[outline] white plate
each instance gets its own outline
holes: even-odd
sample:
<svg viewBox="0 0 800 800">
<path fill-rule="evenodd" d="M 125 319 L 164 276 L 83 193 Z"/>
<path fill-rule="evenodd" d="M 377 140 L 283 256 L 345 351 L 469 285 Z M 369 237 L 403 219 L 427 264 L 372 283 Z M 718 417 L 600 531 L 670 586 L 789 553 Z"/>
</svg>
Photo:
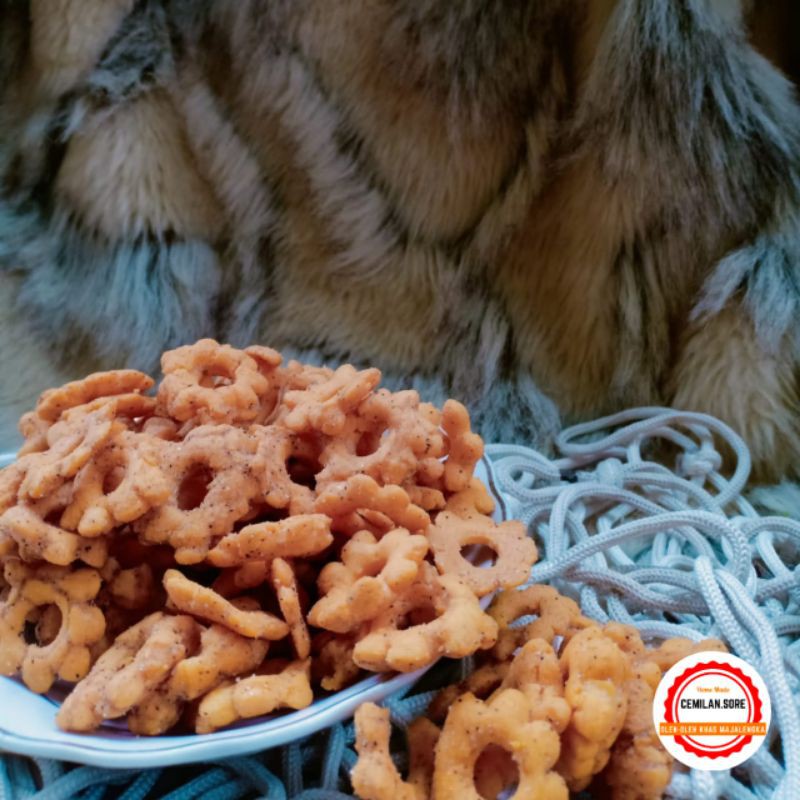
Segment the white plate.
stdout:
<svg viewBox="0 0 800 800">
<path fill-rule="evenodd" d="M 55 725 L 55 716 L 59 706 L 57 700 L 30 692 L 18 679 L 0 678 L 0 749 L 29 756 L 46 757 L 95 766 L 117 768 L 147 768 L 183 764 L 244 754 L 280 746 L 305 737 L 350 717 L 360 704 L 367 701 L 377 702 L 416 682 L 430 667 L 406 674 L 373 674 L 344 690 L 318 699 L 304 710 L 258 718 L 211 734 L 150 737 L 136 737 L 117 724 L 108 724 L 92 734 L 66 733 Z M 485 459 L 476 467 L 476 475 L 486 483 L 497 503 L 495 519 L 508 519 L 506 507 L 496 491 L 490 465 Z M 0 466 L 13 460 L 13 455 L 0 454 Z"/>
</svg>

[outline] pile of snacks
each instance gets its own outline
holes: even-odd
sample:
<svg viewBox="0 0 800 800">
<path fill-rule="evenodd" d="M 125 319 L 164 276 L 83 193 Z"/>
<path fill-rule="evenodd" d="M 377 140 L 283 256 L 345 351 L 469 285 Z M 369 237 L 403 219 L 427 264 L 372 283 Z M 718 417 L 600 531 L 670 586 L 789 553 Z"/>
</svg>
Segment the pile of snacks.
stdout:
<svg viewBox="0 0 800 800">
<path fill-rule="evenodd" d="M 664 671 L 692 652 L 726 649 L 718 640 L 709 639 L 696 644 L 687 639 L 670 639 L 648 650 L 635 628 L 612 622 L 602 626 L 582 616 L 576 603 L 546 585 L 498 594 L 488 611 L 499 627 L 499 636 L 490 654 L 464 682 L 444 688 L 432 701 L 426 716 L 415 720 L 408 728 L 409 770 L 404 781 L 389 754 L 390 721 L 388 711 L 370 703 L 362 705 L 356 713 L 356 748 L 360 757 L 351 774 L 354 791 L 363 800 L 475 800 L 504 796 L 516 786 L 513 797 L 562 800 L 589 787 L 593 780 L 616 800 L 659 800 L 671 779 L 673 758 L 660 745 L 652 719 L 653 696 Z"/>
<path fill-rule="evenodd" d="M 0 675 L 17 674 L 33 692 L 47 692 L 57 679 L 76 684 L 56 716 L 61 728 L 90 732 L 106 720 L 125 717 L 131 731 L 154 736 L 181 725 L 202 733 L 281 708 L 303 708 L 313 701 L 315 687 L 334 692 L 355 679 L 360 669 L 412 671 L 445 656 L 462 657 L 496 645 L 498 622 L 481 610 L 479 597 L 524 582 L 537 552 L 521 523 L 491 521 L 492 502 L 472 472 L 484 449 L 462 404 L 449 400 L 440 411 L 413 392 L 379 389 L 380 372 L 346 365 L 335 370 L 282 361 L 280 354 L 260 345 L 241 350 L 207 340 L 163 354 L 163 380 L 154 395 L 152 378 L 133 369 L 100 373 L 46 392 L 19 424 L 26 441 L 16 462 L 0 473 Z M 496 553 L 495 565 L 479 570 L 463 554 L 471 545 L 486 546 Z"/>
</svg>

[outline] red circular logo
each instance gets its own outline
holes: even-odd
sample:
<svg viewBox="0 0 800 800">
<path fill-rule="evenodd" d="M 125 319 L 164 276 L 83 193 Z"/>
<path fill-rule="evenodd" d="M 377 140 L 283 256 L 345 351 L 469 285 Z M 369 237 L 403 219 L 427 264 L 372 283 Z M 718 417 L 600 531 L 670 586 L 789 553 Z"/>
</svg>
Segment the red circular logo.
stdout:
<svg viewBox="0 0 800 800">
<path fill-rule="evenodd" d="M 753 667 L 740 659 L 727 653 L 706 652 L 698 653 L 681 660 L 664 675 L 655 695 L 653 711 L 656 730 L 663 745 L 678 760 L 691 767 L 714 770 L 727 769 L 749 758 L 763 743 L 769 724 L 771 712 L 769 696 L 764 682 Z"/>
</svg>

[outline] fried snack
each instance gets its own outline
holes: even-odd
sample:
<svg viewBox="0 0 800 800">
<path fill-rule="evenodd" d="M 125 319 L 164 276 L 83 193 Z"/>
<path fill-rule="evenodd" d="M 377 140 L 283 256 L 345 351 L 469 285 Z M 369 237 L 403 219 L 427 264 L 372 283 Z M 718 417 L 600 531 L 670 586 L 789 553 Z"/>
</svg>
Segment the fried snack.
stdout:
<svg viewBox="0 0 800 800">
<path fill-rule="evenodd" d="M 440 733 L 437 727 L 423 718 L 417 720 L 408 728 L 409 758 L 409 773 L 407 782 L 403 780 L 392 760 L 389 747 L 390 725 L 388 710 L 371 703 L 363 703 L 355 713 L 356 738 L 355 747 L 359 757 L 351 773 L 351 780 L 354 790 L 362 800 L 428 800 L 433 772 L 433 754 Z"/>
<path fill-rule="evenodd" d="M 273 426 L 253 426 L 250 430 L 257 439 L 258 447 L 253 463 L 253 469 L 260 474 L 263 487 L 263 499 L 270 507 L 278 509 L 287 509 L 291 515 L 313 513 L 314 493 L 309 487 L 295 482 L 289 473 L 288 462 L 299 453 L 301 443 L 299 438 L 280 428 Z"/>
<path fill-rule="evenodd" d="M 401 487 L 405 490 L 411 502 L 428 512 L 441 510 L 445 507 L 446 503 L 444 495 L 440 490 L 430 487 L 405 484 Z"/>
<path fill-rule="evenodd" d="M 336 522 L 345 521 L 352 515 L 365 511 L 374 511 L 384 515 L 397 527 L 405 528 L 413 532 L 422 532 L 430 526 L 430 517 L 423 509 L 413 504 L 405 490 L 395 485 L 381 486 L 372 478 L 367 475 L 357 474 L 343 482 L 328 486 L 316 499 L 315 510 L 334 519 L 333 527 L 338 530 L 342 528 Z"/>
<path fill-rule="evenodd" d="M 673 759 L 663 746 L 657 736 L 653 720 L 653 701 L 656 689 L 661 677 L 661 672 L 656 663 L 645 658 L 633 667 L 633 673 L 624 688 L 627 695 L 627 711 L 620 734 L 612 746 L 610 759 L 603 775 L 616 800 L 660 800 L 672 776 Z"/>
<path fill-rule="evenodd" d="M 55 491 L 64 483 L 73 477 L 105 443 L 115 427 L 113 405 L 104 402 L 100 407 L 60 422 L 49 430 L 47 438 L 48 448 L 39 452 L 33 452 L 23 456 L 17 463 L 19 469 L 24 469 L 25 475 L 18 488 L 18 497 L 22 500 L 38 500 Z"/>
<path fill-rule="evenodd" d="M 235 523 L 246 517 L 253 503 L 263 495 L 262 480 L 253 468 L 251 461 L 258 442 L 243 430 L 228 425 L 200 426 L 189 432 L 183 442 L 165 442 L 159 449 L 159 467 L 168 478 L 170 491 L 166 501 L 134 522 L 133 526 L 144 541 L 157 544 L 167 543 L 174 547 L 176 560 L 182 564 L 196 564 L 204 559 L 215 537 L 227 534 Z"/>
<path fill-rule="evenodd" d="M 380 484 L 402 484 L 412 479 L 419 470 L 443 472 L 439 460 L 446 452 L 444 438 L 439 428 L 441 413 L 429 404 L 421 403 L 417 391 L 410 390 L 393 393 L 381 388 L 364 399 L 358 409 L 358 416 L 350 420 L 348 428 L 341 434 L 327 443 L 320 456 L 320 462 L 324 467 L 317 477 L 317 485 L 323 487 L 342 481 L 355 474 L 369 476 Z M 364 436 L 372 439 L 375 449 L 367 454 L 359 455 Z"/>
<path fill-rule="evenodd" d="M 360 667 L 373 671 L 395 670 L 401 672 L 409 672 L 432 663 L 441 656 L 460 658 L 493 645 L 497 636 L 497 624 L 482 611 L 474 593 L 455 576 L 438 576 L 434 568 L 423 563 L 418 579 L 384 612 L 367 625 L 367 634 L 354 646 L 353 659 Z M 431 621 L 412 624 L 404 629 L 399 628 L 403 621 L 415 614 L 435 615 Z"/>
<path fill-rule="evenodd" d="M 565 697 L 565 686 L 558 658 L 551 645 L 542 639 L 533 639 L 525 644 L 510 663 L 498 692 L 511 688 L 521 691 L 527 698 L 530 704 L 532 719 L 546 721 L 560 734 L 565 730 L 570 720 L 572 710 Z"/>
<path fill-rule="evenodd" d="M 286 636 L 290 631 L 286 623 L 273 615 L 260 610 L 250 610 L 236 606 L 209 588 L 190 580 L 176 570 L 168 570 L 163 576 L 163 585 L 166 590 L 171 606 L 184 613 L 225 626 L 244 637 L 277 640 Z"/>
<path fill-rule="evenodd" d="M 291 565 L 283 559 L 277 557 L 272 563 L 271 570 L 272 582 L 278 601 L 279 606 L 289 629 L 297 658 L 303 660 L 309 657 L 311 649 L 310 635 L 303 614 L 296 579 Z"/>
<path fill-rule="evenodd" d="M 495 504 L 486 487 L 478 478 L 472 477 L 467 487 L 453 494 L 447 499 L 444 510 L 460 517 L 468 519 L 477 516 L 489 516 L 493 513 Z"/>
<path fill-rule="evenodd" d="M 167 616 L 157 611 L 130 628 L 116 639 L 114 643 L 98 660 L 87 675 L 64 701 L 56 717 L 57 724 L 64 730 L 89 731 L 98 727 L 103 720 L 121 717 L 141 702 L 167 678 L 175 665 L 196 649 L 199 634 L 198 627 L 192 618 L 187 616 Z"/>
<path fill-rule="evenodd" d="M 161 361 L 164 377 L 158 390 L 158 400 L 175 420 L 183 422 L 194 420 L 202 424 L 226 423 L 233 424 L 254 421 L 260 412 L 260 397 L 270 390 L 269 382 L 259 369 L 258 363 L 249 355 L 228 345 L 222 345 L 211 339 L 202 339 L 194 344 L 181 347 L 163 354 Z"/>
<path fill-rule="evenodd" d="M 223 569 L 211 587 L 216 592 L 224 597 L 235 597 L 250 589 L 261 586 L 270 579 L 271 565 L 269 561 L 258 560 L 246 562 L 242 566 Z"/>
<path fill-rule="evenodd" d="M 112 558 L 102 567 L 101 574 L 112 601 L 122 609 L 131 610 L 140 610 L 152 605 L 154 600 L 158 601 L 158 588 L 153 571 L 150 565 L 146 563 L 127 569 L 122 569 L 116 559 Z"/>
<path fill-rule="evenodd" d="M 341 562 L 331 562 L 324 567 L 319 575 L 318 584 L 322 596 L 309 612 L 308 619 L 312 625 L 338 633 L 346 633 L 377 616 L 390 606 L 397 593 L 409 587 L 417 577 L 420 565 L 428 551 L 428 542 L 423 535 L 412 535 L 405 529 L 399 528 L 388 533 L 378 542 L 367 530 L 356 533 L 344 546 L 341 553 Z"/>
<path fill-rule="evenodd" d="M 315 654 L 315 658 L 312 662 L 312 672 L 314 680 L 318 681 L 323 689 L 330 692 L 338 691 L 351 683 L 360 674 L 360 667 L 353 661 L 353 652 L 356 640 L 355 636 L 338 636 L 327 632 L 323 632 L 315 637 L 312 643 L 312 649 Z"/>
<path fill-rule="evenodd" d="M 264 640 L 244 638 L 222 625 L 212 625 L 201 632 L 199 651 L 194 655 L 178 663 L 167 680 L 142 702 L 130 711 L 127 718 L 128 727 L 134 733 L 141 735 L 158 735 L 172 728 L 178 721 L 185 704 L 202 696 L 220 684 L 227 678 L 250 673 L 262 663 L 268 651 L 269 643 Z"/>
<path fill-rule="evenodd" d="M 635 628 L 612 622 L 603 627 L 604 634 L 615 641 L 622 651 L 630 656 L 632 673 L 625 685 L 628 701 L 628 709 L 622 729 L 612 748 L 610 760 L 604 772 L 606 783 L 611 787 L 615 800 L 659 800 L 671 779 L 673 759 L 663 747 L 657 735 L 652 716 L 653 699 L 662 674 L 681 659 L 693 653 L 708 650 L 726 651 L 720 640 L 710 639 L 696 643 L 684 638 L 667 639 L 657 648 L 650 650 L 646 648 Z"/>
<path fill-rule="evenodd" d="M 53 423 L 67 410 L 99 399 L 131 393 L 145 393 L 154 385 L 154 380 L 144 373 L 128 369 L 92 373 L 81 380 L 70 382 L 56 389 L 48 390 L 42 393 L 33 413 L 46 422 Z"/>
<path fill-rule="evenodd" d="M 524 525 L 516 521 L 509 521 L 496 524 L 488 517 L 475 516 L 465 519 L 445 511 L 439 514 L 427 533 L 436 566 L 442 574 L 457 576 L 481 598 L 500 587 L 507 589 L 518 586 L 528 578 L 530 570 L 538 556 L 536 545 L 528 536 Z M 462 551 L 471 545 L 482 545 L 492 549 L 496 554 L 496 562 L 491 566 L 477 566 L 464 557 Z"/>
<path fill-rule="evenodd" d="M 280 673 L 247 677 L 234 682 L 226 682 L 206 695 L 199 704 L 196 721 L 196 733 L 208 733 L 237 721 L 267 714 L 279 708 L 303 709 L 312 703 L 313 695 L 309 679 L 311 663 L 307 660 L 290 662 Z"/>
<path fill-rule="evenodd" d="M 727 647 L 719 640 L 714 638 L 706 639 L 696 643 L 688 639 L 678 637 L 665 640 L 659 647 L 648 652 L 648 658 L 658 665 L 663 674 L 683 658 L 695 653 L 706 651 L 728 652 Z"/>
<path fill-rule="evenodd" d="M 0 517 L 0 535 L 5 535 L 16 543 L 22 559 L 29 562 L 42 561 L 61 566 L 67 566 L 80 559 L 92 567 L 100 567 L 106 562 L 108 551 L 108 544 L 106 540 L 85 538 L 46 522 L 42 513 L 37 511 L 34 506 L 18 505 L 5 511 Z"/>
<path fill-rule="evenodd" d="M 501 661 L 510 657 L 516 649 L 530 639 L 539 638 L 551 643 L 555 636 L 569 638 L 576 632 L 596 624 L 583 617 L 577 604 L 572 600 L 559 594 L 554 588 L 544 585 L 535 585 L 523 590 L 502 592 L 495 598 L 488 610 L 489 615 L 496 621 L 499 627 L 499 636 L 492 654 Z M 527 615 L 537 615 L 537 618 L 523 627 L 511 628 L 512 623 Z"/>
<path fill-rule="evenodd" d="M 268 561 L 278 557 L 285 558 L 305 557 L 318 554 L 325 550 L 334 540 L 330 532 L 330 520 L 322 514 L 311 514 L 292 517 L 276 522 L 258 523 L 244 527 L 238 532 L 230 534 L 222 539 L 208 554 L 208 562 L 219 567 L 241 566 L 251 560 Z"/>
<path fill-rule="evenodd" d="M 4 577 L 10 587 L 9 595 L 0 607 L 0 675 L 12 675 L 21 669 L 22 679 L 33 692 L 42 693 L 48 691 L 57 677 L 70 682 L 77 682 L 87 674 L 91 665 L 90 647 L 104 635 L 105 623 L 102 612 L 93 604 L 102 583 L 99 574 L 93 569 L 70 570 L 46 565 L 31 569 L 15 559 L 5 562 Z M 54 615 L 39 621 L 37 628 L 37 644 L 27 644 L 25 637 L 26 621 L 35 609 L 57 609 Z"/>
<path fill-rule="evenodd" d="M 531 711 L 526 697 L 519 691 L 509 689 L 502 692 L 491 703 L 484 703 L 467 692 L 451 708 L 437 744 L 432 796 L 433 800 L 481 800 L 474 783 L 475 764 L 484 749 L 491 745 L 496 745 L 511 753 L 519 769 L 519 784 L 514 796 L 542 800 L 568 800 L 568 791 L 563 779 L 553 769 L 559 757 L 559 738 L 555 730 L 545 722 L 530 720 Z"/>
<path fill-rule="evenodd" d="M 318 431 L 332 437 L 339 436 L 344 430 L 349 417 L 370 394 L 380 381 L 381 374 L 378 369 L 357 370 L 351 365 L 347 364 L 339 367 L 329 377 L 302 389 L 292 389 L 285 392 L 282 402 L 287 411 L 281 418 L 282 424 L 291 431 L 300 432 Z"/>
<path fill-rule="evenodd" d="M 611 747 L 622 729 L 627 713 L 628 699 L 625 686 L 630 677 L 630 660 L 612 640 L 597 626 L 577 632 L 566 645 L 560 659 L 561 668 L 565 678 L 565 697 L 572 710 L 570 721 L 562 737 L 562 749 L 556 770 L 564 777 L 571 791 L 580 791 L 588 785 L 594 775 L 603 770 L 609 760 Z"/>
<path fill-rule="evenodd" d="M 479 667 L 462 681 L 446 687 L 439 692 L 428 707 L 427 714 L 434 722 L 439 723 L 443 722 L 452 704 L 463 694 L 468 692 L 482 700 L 487 699 L 502 685 L 511 665 L 511 662 L 490 662 Z"/>
<path fill-rule="evenodd" d="M 468 488 L 472 479 L 475 466 L 483 455 L 484 450 L 483 441 L 480 436 L 471 432 L 469 415 L 465 407 L 456 400 L 450 399 L 444 403 L 442 414 L 442 427 L 447 435 L 449 447 L 444 469 L 444 488 L 450 492 L 459 492 Z"/>
<path fill-rule="evenodd" d="M 120 431 L 110 439 L 101 451 L 79 471 L 75 478 L 72 497 L 61 518 L 61 525 L 86 537 L 91 537 L 109 533 L 114 527 L 135 520 L 152 508 L 166 501 L 170 494 L 170 485 L 158 465 L 160 455 L 156 445 L 162 440 L 128 431 Z"/>
</svg>

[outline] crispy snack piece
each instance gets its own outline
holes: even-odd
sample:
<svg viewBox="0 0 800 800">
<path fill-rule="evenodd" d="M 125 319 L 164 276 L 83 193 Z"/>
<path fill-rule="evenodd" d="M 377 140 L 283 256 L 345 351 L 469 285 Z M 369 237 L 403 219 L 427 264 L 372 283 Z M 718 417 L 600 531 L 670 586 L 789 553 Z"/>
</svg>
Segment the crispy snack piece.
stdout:
<svg viewBox="0 0 800 800">
<path fill-rule="evenodd" d="M 159 452 L 157 446 L 161 440 L 145 435 L 123 430 L 111 437 L 102 450 L 79 471 L 74 481 L 72 498 L 61 518 L 62 527 L 77 531 L 83 536 L 90 537 L 106 534 L 119 525 L 135 520 L 152 508 L 166 501 L 170 494 L 170 485 L 159 467 Z M 106 490 L 110 482 L 114 488 Z"/>
<path fill-rule="evenodd" d="M 351 365 L 346 364 L 339 367 L 327 378 L 302 389 L 291 389 L 285 392 L 282 403 L 287 412 L 280 417 L 280 422 L 291 431 L 300 432 L 318 431 L 332 437 L 340 436 L 345 428 L 348 418 L 370 394 L 380 381 L 381 375 L 380 370 L 373 368 L 361 371 L 357 370 Z"/>
<path fill-rule="evenodd" d="M 728 652 L 727 648 L 720 640 L 712 638 L 695 643 L 686 638 L 679 637 L 665 640 L 659 647 L 648 652 L 648 658 L 659 666 L 662 672 L 665 672 L 681 659 L 691 654 L 706 651 Z"/>
<path fill-rule="evenodd" d="M 257 444 L 256 439 L 244 430 L 227 425 L 199 426 L 188 433 L 182 442 L 164 442 L 160 448 L 160 468 L 170 482 L 170 492 L 167 501 L 134 522 L 133 527 L 147 543 L 168 543 L 175 548 L 177 561 L 185 565 L 203 561 L 214 538 L 228 533 L 236 522 L 246 517 L 253 502 L 263 496 L 262 480 L 252 463 Z"/>
<path fill-rule="evenodd" d="M 254 421 L 260 413 L 260 399 L 270 388 L 268 380 L 261 372 L 255 359 L 246 353 L 210 339 L 202 339 L 194 344 L 163 353 L 161 361 L 164 377 L 158 390 L 158 399 L 174 419 L 181 421 L 198 420 L 201 424 L 218 423 L 236 424 Z"/>
<path fill-rule="evenodd" d="M 454 576 L 438 576 L 432 566 L 423 563 L 418 579 L 381 614 L 368 625 L 366 635 L 356 644 L 353 655 L 355 663 L 368 670 L 409 672 L 429 664 L 443 656 L 460 658 L 493 645 L 497 635 L 497 624 L 482 611 L 474 593 Z M 406 618 L 421 613 L 436 616 L 430 621 L 411 625 L 404 630 L 399 627 Z"/>
<path fill-rule="evenodd" d="M 270 646 L 266 640 L 244 638 L 222 625 L 212 625 L 201 632 L 199 651 L 194 655 L 178 663 L 167 680 L 128 714 L 127 723 L 130 730 L 138 735 L 159 735 L 167 731 L 177 723 L 185 704 L 202 696 L 220 684 L 227 678 L 250 673 L 262 663 Z"/>
<path fill-rule="evenodd" d="M 268 561 L 278 557 L 284 558 L 305 557 L 318 554 L 327 548 L 334 540 L 330 532 L 330 519 L 321 514 L 299 515 L 275 522 L 258 523 L 246 526 L 239 531 L 224 537 L 208 555 L 209 563 L 219 567 L 241 566 L 251 560 Z"/>
<path fill-rule="evenodd" d="M 253 461 L 254 469 L 260 473 L 263 490 L 263 499 L 270 507 L 280 509 L 286 508 L 291 515 L 307 514 L 313 511 L 314 493 L 309 487 L 295 482 L 289 473 L 288 462 L 300 452 L 301 443 L 298 437 L 283 429 L 276 426 L 252 426 L 250 430 L 258 441 L 258 450 Z"/>
<path fill-rule="evenodd" d="M 142 393 L 147 391 L 153 386 L 153 380 L 145 374 L 134 370 L 113 370 L 115 371 L 93 373 L 81 380 L 68 383 L 58 388 L 47 390 L 40 397 L 35 409 L 22 416 L 18 428 L 26 440 L 18 455 L 20 457 L 30 453 L 42 451 L 48 449 L 48 433 L 51 427 L 62 415 L 74 408 L 85 407 L 98 408 L 98 402 L 110 399 L 128 398 L 122 404 L 130 403 L 132 398 L 137 397 L 146 403 L 152 399 L 143 397 Z"/>
<path fill-rule="evenodd" d="M 65 700 L 56 717 L 57 724 L 64 730 L 89 731 L 98 727 L 103 720 L 121 717 L 151 694 L 169 675 L 175 665 L 196 649 L 199 633 L 197 624 L 188 616 L 168 616 L 157 611 L 121 634 L 114 643 L 98 660 L 87 675 Z"/>
<path fill-rule="evenodd" d="M 407 782 L 403 780 L 392 760 L 389 745 L 391 729 L 388 710 L 371 703 L 364 703 L 355 712 L 356 741 L 355 745 L 359 758 L 351 773 L 351 782 L 356 793 L 363 800 L 428 800 L 433 773 L 433 754 L 440 732 L 434 724 L 423 718 L 417 720 L 408 727 L 409 773 Z"/>
<path fill-rule="evenodd" d="M 131 393 L 143 393 L 151 389 L 155 381 L 149 376 L 136 370 L 123 369 L 93 373 L 82 379 L 68 383 L 58 388 L 45 391 L 40 397 L 34 412 L 42 420 L 53 424 L 68 409 L 87 404 L 95 400 Z"/>
<path fill-rule="evenodd" d="M 508 521 L 496 524 L 488 517 L 472 517 L 466 520 L 446 511 L 439 514 L 427 533 L 436 566 L 442 574 L 455 575 L 465 583 L 481 598 L 500 587 L 507 589 L 520 585 L 528 578 L 530 570 L 538 556 L 536 545 L 528 536 L 524 525 L 516 521 Z M 490 568 L 475 565 L 462 555 L 462 550 L 472 545 L 481 545 L 492 549 L 496 554 L 496 561 Z"/>
<path fill-rule="evenodd" d="M 444 403 L 442 415 L 442 426 L 447 436 L 449 448 L 444 470 L 444 488 L 449 492 L 459 492 L 468 488 L 472 479 L 475 466 L 483 455 L 484 449 L 483 441 L 479 435 L 471 432 L 469 414 L 466 408 L 456 400 L 450 399 Z"/>
<path fill-rule="evenodd" d="M 529 703 L 520 691 L 509 689 L 501 693 L 490 703 L 484 703 L 467 692 L 451 708 L 436 747 L 436 754 L 432 800 L 481 800 L 474 783 L 475 764 L 484 749 L 490 745 L 496 745 L 510 752 L 519 769 L 519 785 L 513 797 L 541 800 L 568 800 L 568 791 L 563 779 L 553 769 L 559 755 L 559 738 L 555 730 L 543 721 L 531 721 Z"/>
<path fill-rule="evenodd" d="M 134 567 L 123 569 L 115 558 L 110 558 L 101 570 L 101 575 L 111 599 L 118 607 L 127 610 L 138 610 L 147 608 L 162 600 L 160 589 L 156 582 L 152 567 L 147 563 L 142 563 Z"/>
<path fill-rule="evenodd" d="M 309 657 L 311 650 L 311 642 L 307 624 L 304 618 L 294 572 L 290 564 L 282 558 L 276 558 L 272 563 L 271 567 L 272 585 L 275 590 L 280 608 L 289 629 L 297 658 L 303 660 Z"/>
<path fill-rule="evenodd" d="M 44 515 L 33 506 L 20 505 L 7 509 L 0 517 L 0 535 L 5 535 L 17 544 L 20 557 L 26 561 L 45 561 L 55 565 L 66 566 L 80 559 L 90 566 L 100 567 L 106 562 L 108 550 L 108 541 L 101 539 L 88 539 L 60 528 L 45 521 Z"/>
<path fill-rule="evenodd" d="M 171 604 L 175 608 L 184 613 L 225 626 L 244 637 L 277 640 L 285 637 L 290 631 L 286 623 L 273 615 L 260 610 L 249 610 L 238 607 L 209 588 L 190 580 L 176 570 L 166 570 L 163 579 L 163 584 Z"/>
<path fill-rule="evenodd" d="M 104 636 L 105 623 L 102 612 L 93 604 L 102 584 L 99 574 L 93 569 L 70 570 L 51 566 L 27 567 L 16 559 L 6 561 L 4 575 L 10 589 L 8 596 L 0 606 L 0 674 L 12 675 L 21 669 L 23 682 L 34 692 L 41 693 L 48 691 L 57 677 L 72 682 L 78 681 L 87 674 L 91 665 L 90 647 Z M 37 609 L 53 609 L 53 613 L 40 620 L 37 629 L 37 644 L 26 644 L 25 631 L 27 618 Z"/>
<path fill-rule="evenodd" d="M 576 632 L 596 624 L 581 615 L 579 607 L 574 601 L 558 593 L 554 588 L 544 585 L 535 585 L 526 589 L 501 592 L 494 600 L 488 610 L 489 615 L 498 623 L 500 631 L 497 643 L 493 650 L 493 655 L 501 661 L 510 657 L 516 649 L 530 639 L 539 638 L 551 643 L 555 635 L 568 638 Z M 527 615 L 537 615 L 537 618 L 523 627 L 512 628 L 511 623 Z"/>
<path fill-rule="evenodd" d="M 329 486 L 318 496 L 315 505 L 316 511 L 334 518 L 334 528 L 337 521 L 362 511 L 376 511 L 388 517 L 396 527 L 402 527 L 414 532 L 426 531 L 430 524 L 430 517 L 423 509 L 412 504 L 407 493 L 399 486 L 381 486 L 369 475 L 357 474 L 341 483 Z"/>
<path fill-rule="evenodd" d="M 628 701 L 628 709 L 622 729 L 612 748 L 610 760 L 604 772 L 605 781 L 612 789 L 614 798 L 620 800 L 657 800 L 662 797 L 672 775 L 673 759 L 662 746 L 656 732 L 652 716 L 653 697 L 663 672 L 688 655 L 706 650 L 726 651 L 720 640 L 710 639 L 696 643 L 684 638 L 667 639 L 657 648 L 648 651 L 635 628 L 617 623 L 608 623 L 602 630 L 630 657 L 632 673 L 625 685 Z"/>
<path fill-rule="evenodd" d="M 624 686 L 628 701 L 626 715 L 619 735 L 612 747 L 610 759 L 603 773 L 606 784 L 611 787 L 615 800 L 661 800 L 672 776 L 673 757 L 663 748 L 657 735 L 653 721 L 653 700 L 656 688 L 661 677 L 661 672 L 655 662 L 645 659 L 633 665 L 632 675 Z"/>
<path fill-rule="evenodd" d="M 329 484 L 336 483 L 358 474 L 367 475 L 380 484 L 403 484 L 412 479 L 418 471 L 443 471 L 438 461 L 446 452 L 443 436 L 439 428 L 441 413 L 429 404 L 421 403 L 417 391 L 410 390 L 393 393 L 381 388 L 365 399 L 358 408 L 358 416 L 350 419 L 348 426 L 341 434 L 327 443 L 320 456 L 323 469 L 317 477 L 317 486 L 326 489 Z M 368 454 L 359 455 L 365 435 L 375 445 Z"/>
<path fill-rule="evenodd" d="M 479 667 L 462 681 L 446 687 L 439 692 L 428 707 L 427 714 L 435 722 L 440 723 L 444 721 L 451 706 L 461 695 L 468 692 L 482 700 L 488 699 L 501 686 L 510 668 L 511 662 L 489 662 Z"/>
<path fill-rule="evenodd" d="M 328 632 L 324 632 L 314 637 L 312 648 L 315 653 L 312 663 L 313 676 L 325 691 L 333 692 L 338 691 L 353 682 L 360 672 L 360 668 L 353 660 L 353 652 L 356 640 L 354 636 L 335 635 Z"/>
<path fill-rule="evenodd" d="M 495 504 L 483 482 L 473 475 L 467 487 L 451 495 L 447 500 L 444 510 L 463 518 L 489 516 L 494 512 Z"/>
<path fill-rule="evenodd" d="M 532 719 L 546 721 L 560 734 L 564 731 L 569 723 L 572 711 L 571 707 L 565 698 L 565 685 L 558 658 L 550 644 L 542 639 L 532 639 L 523 646 L 513 659 L 498 691 L 514 688 L 524 693 L 530 704 Z"/>
<path fill-rule="evenodd" d="M 47 437 L 48 448 L 40 452 L 32 452 L 19 459 L 17 469 L 24 469 L 25 475 L 18 488 L 18 497 L 22 500 L 38 500 L 55 491 L 64 483 L 73 477 L 105 443 L 115 428 L 114 417 L 114 408 L 112 404 L 105 402 L 95 409 L 81 414 L 66 414 L 64 419 L 49 429 Z"/>
<path fill-rule="evenodd" d="M 303 709 L 312 703 L 313 695 L 309 679 L 310 671 L 310 660 L 290 662 L 279 674 L 255 675 L 223 684 L 206 695 L 199 705 L 196 722 L 196 733 L 208 733 L 237 721 L 271 713 L 279 708 Z"/>
<path fill-rule="evenodd" d="M 580 791 L 588 785 L 594 775 L 603 770 L 609 760 L 611 748 L 622 728 L 627 714 L 628 696 L 624 688 L 631 675 L 629 657 L 597 626 L 577 632 L 567 644 L 561 656 L 560 663 L 565 679 L 565 697 L 572 709 L 570 721 L 562 737 L 562 749 L 557 768 L 572 791 Z"/>
<path fill-rule="evenodd" d="M 216 592 L 224 597 L 235 597 L 250 589 L 261 586 L 270 579 L 271 569 L 271 562 L 262 560 L 244 562 L 241 566 L 224 569 L 214 582 L 211 588 Z"/>
<path fill-rule="evenodd" d="M 417 577 L 420 564 L 428 552 L 428 542 L 423 535 L 412 535 L 405 529 L 399 528 L 388 533 L 378 542 L 367 530 L 356 533 L 344 546 L 341 553 L 341 562 L 332 562 L 323 567 L 318 580 L 319 589 L 323 595 L 308 613 L 309 622 L 314 626 L 339 633 L 346 633 L 377 616 L 390 606 L 397 593 L 409 587 Z"/>
</svg>

